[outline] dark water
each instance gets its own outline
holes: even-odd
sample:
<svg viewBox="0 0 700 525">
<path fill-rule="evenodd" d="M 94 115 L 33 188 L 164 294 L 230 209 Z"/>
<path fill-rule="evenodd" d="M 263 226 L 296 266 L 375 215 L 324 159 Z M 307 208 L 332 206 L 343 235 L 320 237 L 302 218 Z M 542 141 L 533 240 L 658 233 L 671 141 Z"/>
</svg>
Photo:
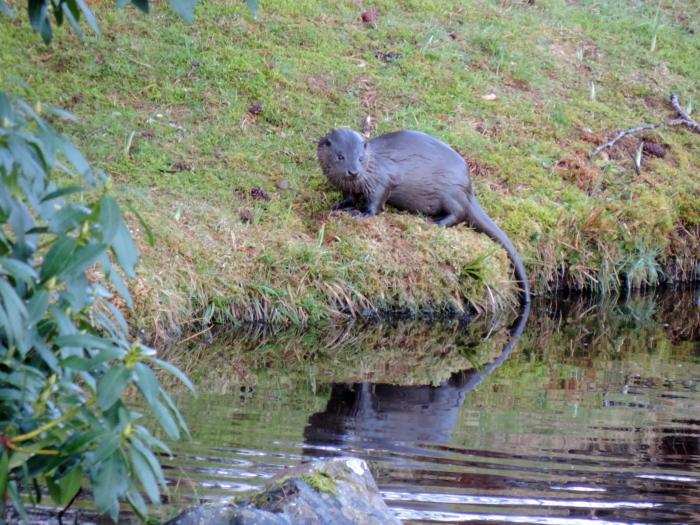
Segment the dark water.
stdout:
<svg viewBox="0 0 700 525">
<path fill-rule="evenodd" d="M 498 357 L 508 339 L 508 331 L 477 322 L 470 327 L 401 325 L 332 331 L 322 335 L 268 334 L 261 340 L 241 335 L 229 348 L 211 347 L 190 356 L 200 385 L 199 398 L 179 397 L 179 403 L 192 429 L 193 441 L 173 445 L 177 457 L 168 463 L 167 476 L 173 481 L 167 515 L 192 502 L 247 495 L 290 465 L 315 457 L 350 455 L 368 459 L 384 498 L 399 518 L 409 523 L 535 523 L 539 524 L 700 523 L 700 308 L 697 290 L 687 290 L 636 296 L 600 304 L 584 299 L 558 299 L 535 304 L 522 338 L 501 364 Z M 254 356 L 247 376 L 241 381 L 229 364 L 232 355 Z"/>
</svg>

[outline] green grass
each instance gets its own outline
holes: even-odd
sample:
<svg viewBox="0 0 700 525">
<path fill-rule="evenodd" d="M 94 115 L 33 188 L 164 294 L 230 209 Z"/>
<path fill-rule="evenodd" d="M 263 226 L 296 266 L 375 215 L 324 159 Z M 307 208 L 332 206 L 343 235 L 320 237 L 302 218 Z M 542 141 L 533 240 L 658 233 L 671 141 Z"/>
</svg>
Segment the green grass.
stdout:
<svg viewBox="0 0 700 525">
<path fill-rule="evenodd" d="M 135 291 L 138 323 L 161 338 L 173 338 L 207 320 L 266 319 L 282 323 L 301 323 L 366 311 L 384 304 L 473 306 L 497 310 L 513 300 L 508 261 L 490 240 L 463 227 L 441 231 L 420 218 L 390 211 L 366 222 L 326 212 L 338 196 L 325 181 L 315 160 L 315 142 L 335 126 L 359 127 L 366 114 L 374 119 L 377 134 L 403 128 L 421 129 L 450 143 L 472 162 L 474 185 L 484 207 L 511 237 L 524 258 L 536 291 L 562 286 L 589 287 L 601 290 L 654 282 L 662 273 L 677 280 L 693 278 L 700 251 L 700 136 L 682 128 L 666 128 L 645 137 L 666 146 L 666 158 L 645 158 L 640 177 L 633 171 L 631 158 L 621 149 L 589 160 L 586 155 L 617 129 L 672 117 L 667 95 L 676 90 L 683 103 L 700 100 L 700 8 L 693 0 L 675 2 L 591 0 L 540 0 L 533 7 L 522 1 L 372 1 L 381 14 L 375 24 L 362 24 L 359 4 L 292 0 L 266 3 L 255 21 L 242 2 L 204 2 L 197 6 L 195 25 L 185 26 L 160 3 L 147 18 L 131 8 L 120 11 L 100 2 L 93 3 L 103 34 L 81 42 L 67 29 L 58 30 L 53 46 L 46 48 L 24 19 L 0 20 L 0 66 L 4 89 L 19 91 L 13 80 L 27 83 L 29 98 L 69 108 L 81 118 L 80 125 L 60 125 L 96 164 L 112 175 L 121 198 L 131 199 L 151 224 L 158 240 L 155 249 L 142 242 L 144 258 Z M 269 201 L 255 200 L 250 191 L 260 186 L 272 197 Z M 247 110 L 256 103 L 265 108 L 255 116 Z M 279 181 L 289 181 L 289 190 L 278 189 Z M 389 51 L 398 59 L 383 60 Z"/>
</svg>

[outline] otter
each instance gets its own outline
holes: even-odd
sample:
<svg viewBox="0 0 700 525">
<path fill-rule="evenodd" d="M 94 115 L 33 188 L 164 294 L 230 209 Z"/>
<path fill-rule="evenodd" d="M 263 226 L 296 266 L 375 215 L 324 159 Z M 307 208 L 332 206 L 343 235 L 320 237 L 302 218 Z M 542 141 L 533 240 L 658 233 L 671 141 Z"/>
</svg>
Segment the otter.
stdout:
<svg viewBox="0 0 700 525">
<path fill-rule="evenodd" d="M 418 131 L 406 130 L 388 133 L 370 140 L 351 129 L 334 129 L 319 140 L 317 150 L 318 160 L 327 179 L 342 192 L 344 198 L 331 209 L 354 209 L 362 199 L 366 202 L 363 216 L 373 216 L 383 211 L 385 202 L 398 209 L 435 217 L 435 224 L 445 227 L 464 222 L 501 244 L 508 254 L 521 288 L 523 304 L 530 301 L 529 285 L 525 269 L 512 242 L 480 206 L 473 192 L 467 163 L 455 150 L 435 137 Z"/>
</svg>

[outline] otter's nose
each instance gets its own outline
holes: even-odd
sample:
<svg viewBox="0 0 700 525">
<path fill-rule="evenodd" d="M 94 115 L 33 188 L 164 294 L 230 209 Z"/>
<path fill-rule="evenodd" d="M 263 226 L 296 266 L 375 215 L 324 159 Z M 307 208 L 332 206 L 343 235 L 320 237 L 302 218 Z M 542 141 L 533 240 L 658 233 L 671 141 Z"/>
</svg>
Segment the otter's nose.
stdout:
<svg viewBox="0 0 700 525">
<path fill-rule="evenodd" d="M 358 173 L 358 171 L 352 170 L 348 170 L 348 175 L 352 177 L 357 177 Z"/>
</svg>

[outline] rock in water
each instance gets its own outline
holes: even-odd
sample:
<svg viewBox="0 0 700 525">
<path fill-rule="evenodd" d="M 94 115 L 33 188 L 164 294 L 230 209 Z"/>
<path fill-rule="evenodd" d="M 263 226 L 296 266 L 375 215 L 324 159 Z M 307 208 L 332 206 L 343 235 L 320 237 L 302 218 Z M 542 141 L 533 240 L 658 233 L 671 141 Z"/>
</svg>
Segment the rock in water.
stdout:
<svg viewBox="0 0 700 525">
<path fill-rule="evenodd" d="M 399 525 L 400 521 L 394 516 L 381 497 L 375 482 L 365 461 L 353 458 L 340 458 L 306 463 L 286 470 L 271 481 L 264 489 L 249 500 L 236 504 L 226 503 L 210 504 L 189 509 L 165 525 L 202 525 L 206 524 L 237 525 L 353 525 L 361 524 L 374 525 Z"/>
</svg>

